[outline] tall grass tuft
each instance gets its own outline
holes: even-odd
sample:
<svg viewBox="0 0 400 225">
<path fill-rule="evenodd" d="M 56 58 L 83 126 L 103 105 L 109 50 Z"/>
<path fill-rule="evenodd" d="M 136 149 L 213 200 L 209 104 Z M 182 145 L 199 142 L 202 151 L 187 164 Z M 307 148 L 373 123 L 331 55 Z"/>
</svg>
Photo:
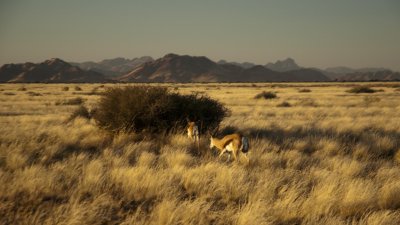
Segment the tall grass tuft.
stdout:
<svg viewBox="0 0 400 225">
<path fill-rule="evenodd" d="M 89 119 L 91 118 L 90 112 L 89 111 L 85 106 L 81 105 L 74 111 L 73 112 L 68 119 L 68 121 L 72 121 L 74 119 L 78 117 Z"/>
</svg>

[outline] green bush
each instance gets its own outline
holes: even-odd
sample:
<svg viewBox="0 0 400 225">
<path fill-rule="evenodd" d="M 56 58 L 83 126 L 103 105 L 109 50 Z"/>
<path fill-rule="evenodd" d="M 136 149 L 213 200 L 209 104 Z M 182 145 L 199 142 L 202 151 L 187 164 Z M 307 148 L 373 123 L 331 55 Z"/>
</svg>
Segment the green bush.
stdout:
<svg viewBox="0 0 400 225">
<path fill-rule="evenodd" d="M 205 96 L 194 94 L 186 95 L 170 92 L 166 87 L 137 86 L 132 87 L 116 88 L 108 88 L 100 99 L 92 116 L 100 127 L 117 132 L 121 131 L 132 132 L 170 132 L 185 128 L 187 124 L 187 119 L 198 122 L 201 132 L 215 129 L 228 113 L 227 109 L 223 105 L 217 101 Z"/>
<path fill-rule="evenodd" d="M 355 87 L 347 91 L 349 93 L 375 93 L 376 91 L 376 90 L 369 88 L 371 87 L 363 86 L 359 86 Z"/>
<path fill-rule="evenodd" d="M 258 94 L 253 98 L 258 99 L 262 98 L 266 99 L 272 99 L 277 97 L 278 96 L 274 93 L 272 92 L 268 92 L 264 91 Z"/>
</svg>

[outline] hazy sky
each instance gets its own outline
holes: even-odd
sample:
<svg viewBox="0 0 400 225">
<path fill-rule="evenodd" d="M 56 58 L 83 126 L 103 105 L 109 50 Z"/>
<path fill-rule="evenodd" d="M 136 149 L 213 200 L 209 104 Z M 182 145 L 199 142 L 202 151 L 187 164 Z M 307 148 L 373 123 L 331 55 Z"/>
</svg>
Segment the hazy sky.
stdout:
<svg viewBox="0 0 400 225">
<path fill-rule="evenodd" d="M 368 67 L 382 66 L 400 71 L 400 0 L 269 0 L 241 0 L 196 0 L 162 0 L 156 1 L 112 0 L 0 0 L 0 64 L 30 61 L 37 62 L 56 56 L 67 61 L 98 61 L 106 58 L 119 57 L 131 58 L 146 55 L 157 58 L 171 52 L 181 54 L 204 55 L 214 60 L 222 59 L 241 62 L 246 61 L 262 64 L 291 56 L 302 66 L 323 68 L 333 66 Z"/>
</svg>

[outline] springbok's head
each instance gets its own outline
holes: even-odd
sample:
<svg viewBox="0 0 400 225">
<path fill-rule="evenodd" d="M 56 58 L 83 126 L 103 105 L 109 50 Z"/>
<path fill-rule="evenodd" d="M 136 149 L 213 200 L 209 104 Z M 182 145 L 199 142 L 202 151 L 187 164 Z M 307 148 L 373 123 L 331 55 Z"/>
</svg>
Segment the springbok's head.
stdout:
<svg viewBox="0 0 400 225">
<path fill-rule="evenodd" d="M 208 131 L 208 135 L 210 136 L 210 149 L 212 149 L 215 145 L 215 138 L 214 138 L 216 135 L 218 131 L 219 127 L 216 127 L 214 130 L 210 131 Z"/>
<path fill-rule="evenodd" d="M 211 135 L 210 140 L 210 149 L 213 149 L 214 145 L 215 147 L 214 140 L 214 139 Z"/>
<path fill-rule="evenodd" d="M 194 127 L 196 124 L 197 123 L 192 120 L 188 118 L 190 117 L 186 117 L 187 127 L 188 129 Z"/>
<path fill-rule="evenodd" d="M 188 127 L 193 127 L 197 124 L 196 123 L 192 121 L 188 121 Z"/>
</svg>

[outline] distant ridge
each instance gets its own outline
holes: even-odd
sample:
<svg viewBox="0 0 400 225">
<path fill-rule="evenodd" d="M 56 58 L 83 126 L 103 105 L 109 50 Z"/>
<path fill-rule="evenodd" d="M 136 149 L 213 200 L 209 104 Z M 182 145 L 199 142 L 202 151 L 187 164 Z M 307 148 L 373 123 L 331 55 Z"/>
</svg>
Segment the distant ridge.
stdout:
<svg viewBox="0 0 400 225">
<path fill-rule="evenodd" d="M 325 75 L 336 81 L 389 81 L 394 80 L 392 81 L 398 80 L 398 72 L 395 72 L 388 69 L 382 68 L 365 68 L 355 69 L 347 67 L 331 67 L 321 71 L 325 74 Z"/>
<path fill-rule="evenodd" d="M 382 70 L 384 71 L 366 72 L 362 72 L 360 71 L 346 74 L 346 75 L 341 76 L 336 79 L 338 81 L 400 81 L 400 73 L 398 72 L 394 72 L 390 70 Z"/>
<path fill-rule="evenodd" d="M 329 81 L 330 79 L 321 73 L 315 70 L 303 69 L 287 72 L 277 72 L 260 65 L 253 66 L 249 68 L 244 68 L 236 64 L 224 63 L 216 63 L 203 56 L 193 56 L 172 54 L 168 54 L 163 57 L 154 61 L 145 63 L 128 73 L 117 78 L 119 81 L 130 82 L 261 82 L 284 81 L 292 82 L 311 81 Z"/>
<path fill-rule="evenodd" d="M 289 58 L 264 65 L 258 65 L 248 62 L 241 63 L 222 60 L 215 62 L 204 56 L 199 56 L 179 55 L 171 53 L 155 60 L 148 56 L 130 59 L 119 57 L 111 59 L 106 59 L 98 62 L 69 63 L 57 58 L 50 59 L 40 63 L 34 63 L 4 64 L 0 69 L 0 82 L 51 82 L 55 83 L 70 82 L 85 82 L 89 83 L 98 82 L 305 82 L 348 81 L 399 81 L 400 73 L 383 68 L 368 68 L 354 69 L 347 67 L 333 67 L 325 69 L 311 68 L 305 68 L 300 66 L 291 58 Z"/>
<path fill-rule="evenodd" d="M 297 65 L 297 64 L 294 59 L 290 58 L 288 58 L 284 60 L 279 60 L 274 63 L 268 63 L 264 66 L 272 70 L 280 72 L 286 72 L 290 71 L 297 70 L 301 69 L 301 67 Z"/>
<path fill-rule="evenodd" d="M 40 63 L 32 63 L 10 64 L 6 64 L 0 67 L 0 82 L 13 82 L 17 83 L 36 82 L 48 82 L 52 83 L 73 82 L 86 83 L 101 82 L 105 82 L 107 81 L 102 74 L 92 71 L 87 71 L 71 65 L 63 60 L 57 58 L 53 58 Z"/>
<path fill-rule="evenodd" d="M 235 62 L 228 62 L 224 60 L 220 60 L 216 63 L 222 65 L 224 65 L 229 64 L 241 67 L 245 69 L 251 68 L 251 67 L 255 66 L 255 64 L 248 62 L 239 63 Z"/>
<path fill-rule="evenodd" d="M 186 55 L 180 56 L 172 53 L 165 56 L 154 61 L 145 63 L 132 71 L 122 76 L 117 78 L 119 81 L 132 82 L 216 82 L 221 81 L 228 72 L 224 67 L 218 65 L 212 61 L 205 57 L 194 57 Z"/>
<path fill-rule="evenodd" d="M 88 70 L 92 70 L 101 73 L 106 76 L 109 77 L 113 77 L 117 76 L 122 75 L 132 70 L 137 67 L 146 62 L 154 61 L 153 57 L 147 56 L 137 58 L 129 59 L 119 57 L 111 59 L 106 59 L 99 62 L 91 62 L 93 61 L 79 63 L 73 62 L 72 65 L 80 67 L 81 69 Z"/>
</svg>

